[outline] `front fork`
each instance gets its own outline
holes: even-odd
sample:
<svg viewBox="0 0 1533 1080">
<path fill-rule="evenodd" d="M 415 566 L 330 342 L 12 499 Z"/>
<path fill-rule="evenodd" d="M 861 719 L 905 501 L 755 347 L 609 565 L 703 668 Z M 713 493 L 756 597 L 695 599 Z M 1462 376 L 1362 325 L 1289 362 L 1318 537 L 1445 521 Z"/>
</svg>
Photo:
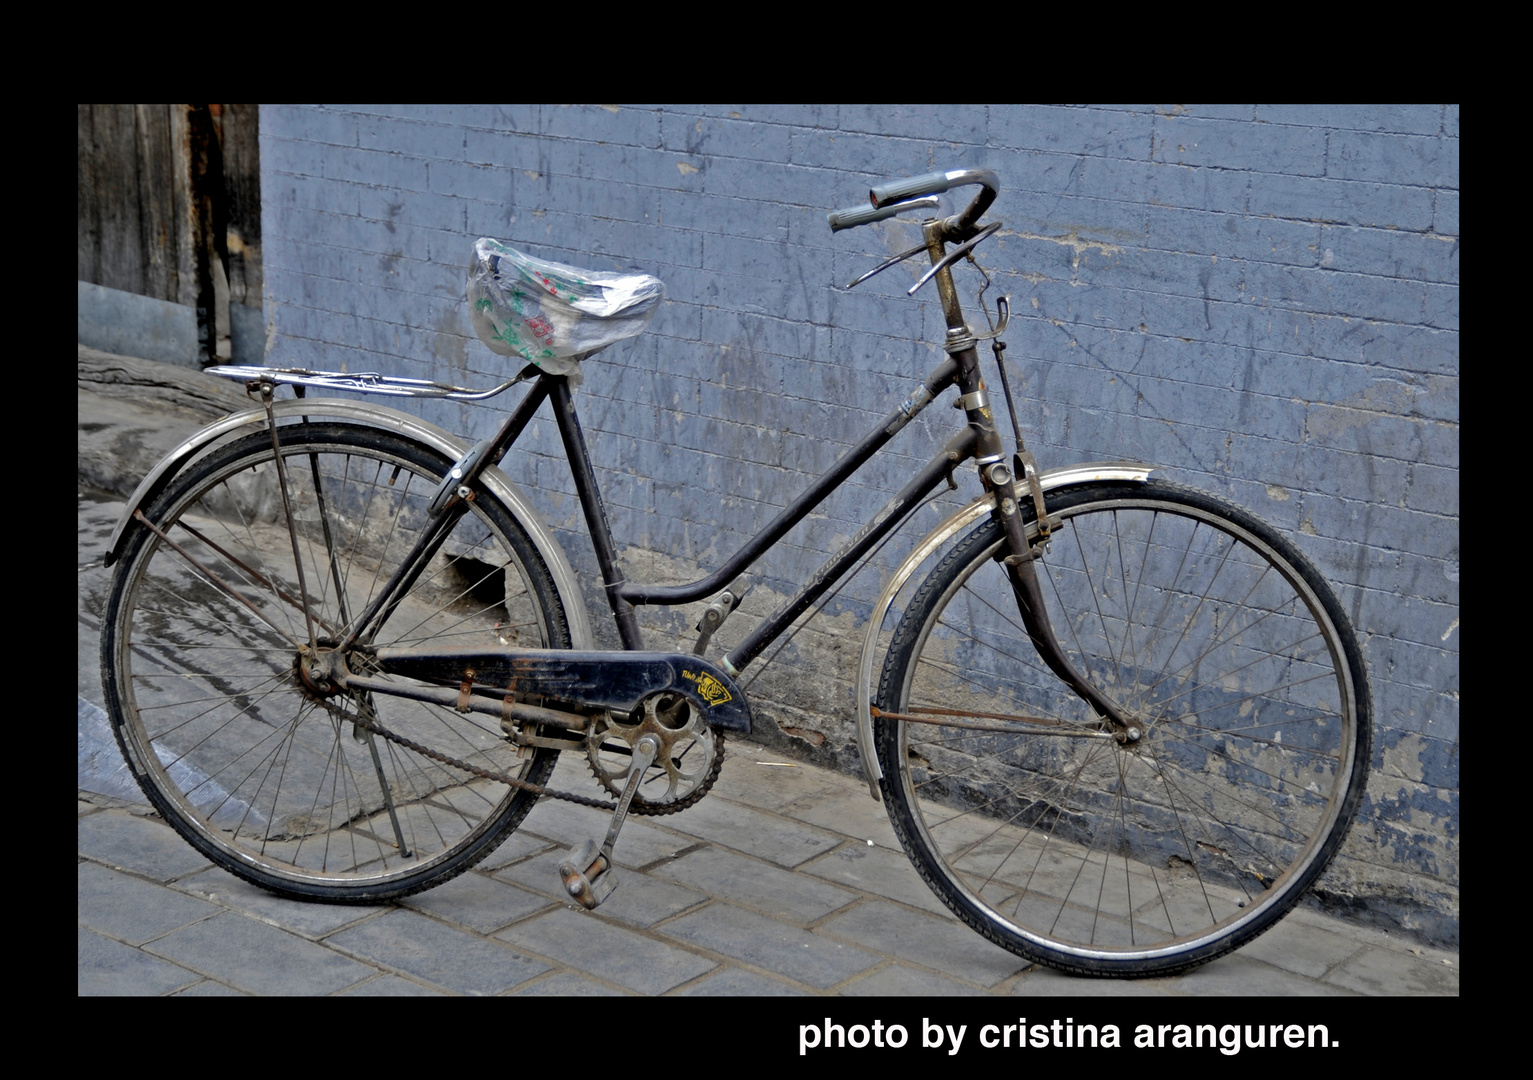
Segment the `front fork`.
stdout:
<svg viewBox="0 0 1533 1080">
<path fill-rule="evenodd" d="M 1003 460 L 1002 445 L 977 368 L 977 351 L 972 346 L 958 354 L 961 369 L 960 384 L 976 388 L 962 397 L 969 421 L 978 433 L 977 456 L 981 481 L 997 505 L 995 513 L 1003 528 L 1008 553 L 1000 559 L 1010 581 L 1024 627 L 1035 650 L 1048 668 L 1094 710 L 1105 729 L 1111 729 L 1119 742 L 1132 744 L 1142 736 L 1142 729 L 1077 670 L 1064 653 L 1050 622 L 1034 564 L 1051 531 L 1031 455 L 1020 449 L 1014 461 L 1027 475 L 1016 478 Z M 1017 501 L 1018 479 L 1023 480 L 1023 491 L 1030 487 L 1037 519 L 1037 539 L 1029 541 Z"/>
<path fill-rule="evenodd" d="M 1004 528 L 1008 553 L 1003 559 L 1027 634 L 1043 662 L 1095 711 L 1104 729 L 1111 729 L 1120 742 L 1128 743 L 1140 739 L 1140 728 L 1071 665 L 1050 625 L 1035 568 L 1035 547 L 1027 538 L 1016 499 L 1015 479 L 1004 461 L 1004 450 L 979 370 L 977 340 L 997 338 L 1006 322 L 1007 307 L 998 307 L 1002 327 L 977 339 L 965 320 L 950 271 L 951 260 L 946 252 L 949 223 L 935 220 L 925 224 L 923 231 L 947 328 L 946 350 L 959 363 L 960 404 L 976 434 L 976 459 L 985 491 L 995 499 L 997 513 Z M 1050 529 L 1034 464 L 1023 448 L 1018 429 L 1016 467 L 1028 474 L 1020 478 L 1030 486 L 1038 523 L 1038 544 L 1046 544 Z M 1010 406 L 1010 392 L 1001 366 L 1003 384 Z M 996 341 L 998 367 L 1002 345 Z"/>
</svg>

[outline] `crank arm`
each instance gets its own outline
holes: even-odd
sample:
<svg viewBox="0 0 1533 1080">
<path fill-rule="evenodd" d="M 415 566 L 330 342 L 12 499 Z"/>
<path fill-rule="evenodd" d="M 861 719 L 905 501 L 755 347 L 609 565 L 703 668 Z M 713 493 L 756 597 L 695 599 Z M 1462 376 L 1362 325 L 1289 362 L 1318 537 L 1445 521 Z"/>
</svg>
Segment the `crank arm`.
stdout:
<svg viewBox="0 0 1533 1080">
<path fill-rule="evenodd" d="M 588 910 L 596 908 L 617 886 L 612 854 L 617 838 L 644 773 L 653 762 L 660 748 L 659 740 L 653 735 L 645 735 L 636 744 L 625 789 L 615 810 L 606 836 L 599 848 L 593 839 L 588 839 L 571 851 L 561 863 L 559 869 L 566 892 Z"/>
</svg>

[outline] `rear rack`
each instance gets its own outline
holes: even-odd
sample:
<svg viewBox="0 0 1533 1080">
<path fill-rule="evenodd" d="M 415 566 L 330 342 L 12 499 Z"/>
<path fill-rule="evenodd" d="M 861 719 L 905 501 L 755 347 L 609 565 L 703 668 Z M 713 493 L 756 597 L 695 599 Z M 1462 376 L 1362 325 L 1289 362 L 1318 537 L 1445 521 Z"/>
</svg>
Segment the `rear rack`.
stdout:
<svg viewBox="0 0 1533 1080">
<path fill-rule="evenodd" d="M 388 376 L 373 372 L 359 373 L 327 372 L 296 368 L 275 368 L 256 366 L 220 365 L 205 369 L 206 373 L 247 383 L 283 384 L 391 396 L 442 398 L 461 400 L 484 400 L 499 394 L 526 378 L 535 368 L 527 369 L 513 378 L 487 390 L 478 390 L 425 380 Z"/>
</svg>

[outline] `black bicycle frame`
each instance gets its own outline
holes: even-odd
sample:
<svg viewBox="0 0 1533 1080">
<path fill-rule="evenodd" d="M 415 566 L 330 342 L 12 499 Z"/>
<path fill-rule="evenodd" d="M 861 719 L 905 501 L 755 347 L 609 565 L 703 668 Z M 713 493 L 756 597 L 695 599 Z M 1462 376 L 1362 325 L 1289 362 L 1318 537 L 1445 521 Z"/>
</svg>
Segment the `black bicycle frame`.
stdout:
<svg viewBox="0 0 1533 1080">
<path fill-rule="evenodd" d="M 906 400 L 713 573 L 691 584 L 678 586 L 643 585 L 625 580 L 617 563 L 616 548 L 567 377 L 541 373 L 495 436 L 475 447 L 454 469 L 457 491 L 470 491 L 481 469 L 499 461 L 512 446 L 543 401 L 550 399 L 602 576 L 608 601 L 625 651 L 644 648 L 634 605 L 681 605 L 720 592 L 825 499 L 938 396 L 955 383 L 962 390 L 968 424 L 844 546 L 827 560 L 792 598 L 747 636 L 722 662 L 727 671 L 736 675 L 839 579 L 845 571 L 906 519 L 920 501 L 964 461 L 977 456 L 983 461 L 999 459 L 1000 442 L 983 396 L 976 351 L 972 345 L 947 358 Z M 454 497 L 423 531 L 395 576 L 343 633 L 342 649 L 364 637 L 368 628 L 385 621 L 450 531 L 451 523 L 468 508 L 464 498 Z"/>
<path fill-rule="evenodd" d="M 795 526 L 945 390 L 957 383 L 967 393 L 978 388 L 977 354 L 971 349 L 946 360 L 902 403 L 776 517 L 708 576 L 686 585 L 663 586 L 629 582 L 622 576 L 604 507 L 567 380 L 560 376 L 541 376 L 539 383 L 546 385 L 602 575 L 609 604 L 625 650 L 637 650 L 643 647 L 634 607 L 645 604 L 671 606 L 693 602 L 720 592 Z M 998 440 L 988 416 L 970 409 L 969 424 L 923 468 L 869 522 L 811 576 L 802 588 L 750 634 L 722 662 L 727 671 L 738 673 L 834 584 L 856 562 L 902 522 L 930 492 L 987 441 Z"/>
<path fill-rule="evenodd" d="M 986 492 L 996 489 L 986 466 L 1002 460 L 1002 447 L 983 388 L 974 339 L 968 334 L 947 267 L 942 267 L 935 278 L 949 331 L 949 354 L 923 384 L 776 517 L 713 572 L 690 585 L 666 586 L 631 583 L 622 576 L 608 519 L 567 378 L 541 372 L 495 436 L 477 445 L 456 466 L 450 482 L 472 499 L 472 485 L 482 469 L 503 459 L 545 398 L 550 400 L 604 583 L 606 595 L 624 650 L 637 651 L 644 647 L 634 607 L 645 604 L 676 606 L 717 594 L 794 527 L 944 391 L 957 385 L 968 424 L 790 598 L 721 661 L 724 669 L 737 675 L 858 561 L 911 514 L 923 498 L 965 461 L 976 457 Z M 453 497 L 423 531 L 399 571 L 343 635 L 343 649 L 365 637 L 367 629 L 384 622 L 468 506 L 463 497 Z M 927 234 L 934 265 L 943 257 L 942 232 L 928 223 Z M 1006 491 L 1004 502 L 1015 507 Z"/>
<path fill-rule="evenodd" d="M 720 592 L 823 501 L 940 394 L 956 384 L 967 425 L 793 595 L 720 662 L 725 671 L 735 676 L 912 512 L 963 461 L 976 459 L 983 488 L 994 498 L 1011 554 L 1005 560 L 1025 628 L 1046 664 L 1114 726 L 1127 727 L 1118 710 L 1072 668 L 1050 627 L 1008 471 L 980 374 L 975 340 L 964 320 L 948 267 L 953 258 L 944 251 L 948 225 L 932 220 L 923 229 L 948 330 L 947 357 L 907 399 L 715 571 L 688 585 L 666 586 L 631 583 L 622 576 L 608 519 L 567 377 L 541 372 L 495 436 L 478 444 L 454 466 L 439 497 L 447 499 L 387 586 L 342 635 L 341 649 L 349 647 L 386 619 L 431 559 L 473 497 L 472 485 L 482 469 L 503 459 L 545 399 L 550 400 L 604 582 L 604 589 L 624 650 L 641 651 L 644 646 L 634 607 L 644 604 L 671 606 L 689 603 Z"/>
</svg>

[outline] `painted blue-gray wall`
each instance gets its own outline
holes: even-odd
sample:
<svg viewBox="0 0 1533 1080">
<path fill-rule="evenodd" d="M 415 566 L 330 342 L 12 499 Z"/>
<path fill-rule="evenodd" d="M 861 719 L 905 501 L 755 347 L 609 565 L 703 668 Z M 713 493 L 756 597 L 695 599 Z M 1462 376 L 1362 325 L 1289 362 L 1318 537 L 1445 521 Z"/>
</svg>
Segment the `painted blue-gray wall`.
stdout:
<svg viewBox="0 0 1533 1080">
<path fill-rule="evenodd" d="M 647 334 L 589 360 L 578 401 L 630 577 L 685 581 L 722 560 L 901 399 L 940 357 L 941 318 L 931 288 L 905 299 L 914 270 L 893 270 L 849 293 L 838 287 L 919 237 L 914 226 L 893 222 L 832 236 L 824 213 L 863 201 L 869 182 L 962 165 L 994 168 L 1005 186 L 992 214 L 1006 225 L 977 255 L 1014 310 L 1008 353 L 1028 441 L 1043 465 L 1132 457 L 1244 503 L 1291 535 L 1333 581 L 1362 637 L 1376 696 L 1375 768 L 1359 824 L 1331 878 L 1333 891 L 1444 939 L 1456 937 L 1458 906 L 1458 106 L 768 107 L 262 107 L 261 146 L 268 362 L 488 384 L 502 377 L 503 363 L 473 336 L 463 304 L 464 268 L 473 238 L 493 235 L 539 256 L 597 269 L 641 269 L 666 281 L 669 297 Z M 751 692 L 782 745 L 851 767 L 851 635 L 903 550 L 896 540 L 795 643 Z M 760 610 L 801 582 L 954 427 L 955 413 L 935 407 L 755 570 Z M 544 416 L 504 467 L 533 494 L 581 570 L 594 571 L 556 433 Z M 495 408 L 442 403 L 418 407 L 425 417 L 474 438 L 493 430 Z M 657 645 L 678 641 L 697 613 L 646 612 Z M 976 274 L 959 276 L 972 319 Z M 974 496 L 969 476 L 947 507 Z"/>
</svg>

